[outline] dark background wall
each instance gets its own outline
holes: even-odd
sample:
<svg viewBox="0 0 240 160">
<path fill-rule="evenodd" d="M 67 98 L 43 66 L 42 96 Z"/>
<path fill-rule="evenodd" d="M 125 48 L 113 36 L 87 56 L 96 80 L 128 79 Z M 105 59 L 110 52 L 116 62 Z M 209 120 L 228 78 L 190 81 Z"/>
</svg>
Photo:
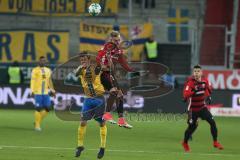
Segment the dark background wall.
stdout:
<svg viewBox="0 0 240 160">
<path fill-rule="evenodd" d="M 186 75 L 190 74 L 191 60 L 191 45 L 187 44 L 159 44 L 159 62 L 166 65 L 167 66 L 172 70 L 174 74 L 182 74 Z"/>
</svg>

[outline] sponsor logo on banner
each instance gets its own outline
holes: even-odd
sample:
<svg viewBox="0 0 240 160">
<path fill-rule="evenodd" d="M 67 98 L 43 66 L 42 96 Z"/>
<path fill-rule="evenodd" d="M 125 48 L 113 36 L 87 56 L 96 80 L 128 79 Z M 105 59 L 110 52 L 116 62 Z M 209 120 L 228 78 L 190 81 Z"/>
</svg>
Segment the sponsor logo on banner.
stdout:
<svg viewBox="0 0 240 160">
<path fill-rule="evenodd" d="M 223 89 L 236 90 L 240 90 L 240 74 L 239 76 L 240 70 L 203 70 L 203 73 L 208 79 L 214 89 Z"/>
<path fill-rule="evenodd" d="M 232 108 L 211 108 L 210 111 L 214 116 L 218 116 L 229 117 L 240 117 L 240 109 Z"/>
<path fill-rule="evenodd" d="M 13 30 L 1 31 L 0 29 L 0 62 L 10 63 L 14 61 L 25 63 L 33 63 L 38 61 L 40 56 L 45 56 L 50 63 L 65 62 L 68 58 L 69 46 L 68 48 L 69 42 L 69 31 L 51 31 L 19 30 Z"/>
<path fill-rule="evenodd" d="M 7 107 L 14 108 L 18 106 L 17 108 L 34 108 L 34 98 L 30 97 L 30 92 L 31 94 L 30 88 L 29 88 L 25 86 L 17 87 L 13 87 L 7 86 L 9 87 L 0 87 L 0 106 L 5 108 Z M 136 109 L 143 108 L 144 106 L 144 98 L 141 96 L 136 95 L 132 95 L 130 91 L 124 97 L 124 108 L 131 108 Z M 55 104 L 59 104 L 59 101 L 66 100 L 72 100 L 75 102 L 76 106 L 81 107 L 83 106 L 84 95 L 75 94 L 57 93 L 55 99 L 51 98 L 52 102 Z M 57 108 L 55 109 L 61 110 L 61 108 Z M 59 106 L 55 105 L 55 108 Z"/>
</svg>

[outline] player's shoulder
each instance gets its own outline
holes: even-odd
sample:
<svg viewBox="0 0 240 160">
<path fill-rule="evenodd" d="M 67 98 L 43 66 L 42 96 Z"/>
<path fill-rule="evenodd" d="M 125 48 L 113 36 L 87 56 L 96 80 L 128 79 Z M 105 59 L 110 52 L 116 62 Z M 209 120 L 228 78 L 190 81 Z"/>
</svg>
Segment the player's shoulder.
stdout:
<svg viewBox="0 0 240 160">
<path fill-rule="evenodd" d="M 48 70 L 52 70 L 48 67 L 44 67 Z"/>
<path fill-rule="evenodd" d="M 190 76 L 186 78 L 185 83 L 192 83 L 196 80 L 192 77 L 194 76 Z"/>
<path fill-rule="evenodd" d="M 51 72 L 51 69 L 49 67 L 45 67 L 43 68 L 49 72 Z"/>
<path fill-rule="evenodd" d="M 37 66 L 33 68 L 32 71 L 33 72 L 37 72 L 35 71 L 39 70 L 39 66 Z"/>
</svg>

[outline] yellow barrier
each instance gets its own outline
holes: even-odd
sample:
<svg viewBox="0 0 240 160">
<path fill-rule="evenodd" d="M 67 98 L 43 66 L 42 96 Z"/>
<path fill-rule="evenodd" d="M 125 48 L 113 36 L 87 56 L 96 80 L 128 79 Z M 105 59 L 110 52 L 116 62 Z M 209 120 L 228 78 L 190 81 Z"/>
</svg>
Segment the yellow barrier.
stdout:
<svg viewBox="0 0 240 160">
<path fill-rule="evenodd" d="M 65 0 L 1 0 L 0 3 L 0 14 L 25 14 L 29 15 L 46 16 L 52 15 L 53 16 L 78 16 L 83 14 L 88 15 L 88 6 L 93 2 L 101 3 L 100 4 L 102 8 L 102 14 L 100 15 L 106 15 L 104 16 L 115 14 L 118 12 L 118 0 Z"/>
</svg>

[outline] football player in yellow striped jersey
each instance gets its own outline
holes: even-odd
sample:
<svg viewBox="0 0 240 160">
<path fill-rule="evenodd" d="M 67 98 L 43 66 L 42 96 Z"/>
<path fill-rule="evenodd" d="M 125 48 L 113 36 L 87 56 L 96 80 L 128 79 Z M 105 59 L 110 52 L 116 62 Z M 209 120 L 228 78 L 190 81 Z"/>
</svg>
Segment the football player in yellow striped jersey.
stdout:
<svg viewBox="0 0 240 160">
<path fill-rule="evenodd" d="M 53 93 L 51 94 L 55 96 L 55 90 L 54 90 L 51 78 L 51 70 L 47 67 L 45 66 L 46 62 L 47 62 L 45 57 L 43 56 L 41 56 L 39 60 L 39 63 L 37 67 L 33 68 L 31 75 L 31 81 L 30 83 L 31 93 L 35 100 L 35 114 L 34 112 L 35 120 L 35 130 L 37 131 L 41 131 L 41 122 L 43 119 L 48 113 L 50 109 L 51 106 L 50 95 L 48 94 Z"/>
<path fill-rule="evenodd" d="M 80 66 L 74 71 L 75 75 L 80 77 L 81 82 L 84 92 L 85 96 L 86 95 L 82 109 L 80 125 L 78 129 L 78 147 L 77 145 L 75 156 L 78 157 L 80 156 L 82 151 L 84 150 L 83 141 L 86 130 L 87 122 L 89 120 L 94 119 L 99 123 L 100 127 L 100 136 L 101 138 L 100 149 L 97 156 L 100 160 L 104 155 L 106 143 L 107 129 L 105 122 L 102 118 L 103 115 L 105 110 L 105 100 L 103 95 L 105 91 L 103 85 L 101 84 L 100 75 L 101 69 L 91 64 L 90 59 L 90 57 L 87 52 L 83 52 L 81 53 L 80 54 Z"/>
</svg>

